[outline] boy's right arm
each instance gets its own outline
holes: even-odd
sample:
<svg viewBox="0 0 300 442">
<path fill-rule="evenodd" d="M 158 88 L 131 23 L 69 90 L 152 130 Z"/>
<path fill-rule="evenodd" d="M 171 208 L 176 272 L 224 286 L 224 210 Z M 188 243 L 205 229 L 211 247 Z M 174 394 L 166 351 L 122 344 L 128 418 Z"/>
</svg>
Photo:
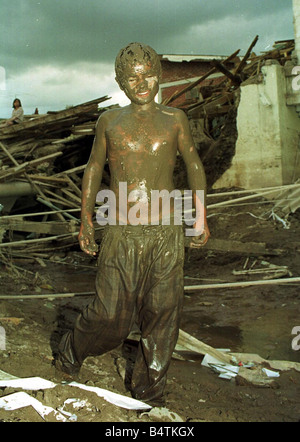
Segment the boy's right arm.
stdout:
<svg viewBox="0 0 300 442">
<path fill-rule="evenodd" d="M 101 184 L 103 171 L 106 159 L 106 139 L 105 135 L 106 121 L 106 117 L 103 113 L 98 120 L 96 127 L 96 132 L 90 157 L 86 168 L 84 174 L 82 182 L 81 218 L 81 225 L 78 239 L 81 249 L 86 253 L 90 255 L 96 255 L 98 247 L 94 239 L 93 217 L 96 199 L 96 196 L 99 190 Z"/>
</svg>

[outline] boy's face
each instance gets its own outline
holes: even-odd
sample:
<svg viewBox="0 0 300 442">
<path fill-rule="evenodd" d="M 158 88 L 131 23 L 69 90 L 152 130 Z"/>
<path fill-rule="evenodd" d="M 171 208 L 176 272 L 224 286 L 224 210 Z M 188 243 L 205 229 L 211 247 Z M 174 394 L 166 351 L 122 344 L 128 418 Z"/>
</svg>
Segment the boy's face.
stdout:
<svg viewBox="0 0 300 442">
<path fill-rule="evenodd" d="M 150 62 L 146 63 L 142 61 L 140 63 L 132 64 L 128 64 L 123 71 L 122 78 L 118 78 L 118 82 L 121 88 L 130 100 L 132 102 L 140 105 L 147 104 L 153 101 L 159 89 L 159 74 L 157 68 Z"/>
</svg>

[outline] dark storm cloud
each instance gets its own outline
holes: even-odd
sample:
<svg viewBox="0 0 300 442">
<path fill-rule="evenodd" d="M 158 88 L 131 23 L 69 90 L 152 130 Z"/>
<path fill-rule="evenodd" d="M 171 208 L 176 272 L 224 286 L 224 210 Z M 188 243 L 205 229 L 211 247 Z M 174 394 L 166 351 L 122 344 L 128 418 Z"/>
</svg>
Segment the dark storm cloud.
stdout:
<svg viewBox="0 0 300 442">
<path fill-rule="evenodd" d="M 229 53 L 231 44 L 222 38 L 222 30 L 235 45 L 250 44 L 249 37 L 252 32 L 257 32 L 253 23 L 259 19 L 261 24 L 265 17 L 265 28 L 260 30 L 262 34 L 273 28 L 290 29 L 290 34 L 278 38 L 292 38 L 292 0 L 137 0 L 0 0 L 1 5 L 0 26 L 0 64 L 6 68 L 8 73 L 17 68 L 24 70 L 36 64 L 48 64 L 65 65 L 82 61 L 91 62 L 112 62 L 120 48 L 131 41 L 141 41 L 151 45 L 160 53 L 195 53 L 200 48 L 202 53 Z M 194 33 L 191 39 L 191 30 L 196 26 L 198 30 L 210 23 L 218 23 L 219 33 L 213 27 L 207 35 Z M 271 16 L 280 18 L 285 12 L 290 14 L 291 23 L 270 23 Z M 235 35 L 235 27 L 242 19 L 249 28 L 249 32 L 244 28 L 245 36 Z M 226 24 L 227 29 L 222 29 L 222 23 Z"/>
</svg>

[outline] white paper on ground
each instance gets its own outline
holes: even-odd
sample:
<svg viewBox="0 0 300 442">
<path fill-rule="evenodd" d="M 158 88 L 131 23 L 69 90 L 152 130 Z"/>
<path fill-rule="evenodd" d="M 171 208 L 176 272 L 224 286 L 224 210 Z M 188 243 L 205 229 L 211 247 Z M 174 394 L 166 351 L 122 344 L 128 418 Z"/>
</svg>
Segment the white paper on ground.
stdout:
<svg viewBox="0 0 300 442">
<path fill-rule="evenodd" d="M 213 357 L 207 354 L 206 354 L 204 358 L 203 357 L 202 365 L 206 367 L 211 368 L 215 371 L 219 373 L 219 378 L 227 379 L 231 379 L 237 376 L 239 372 L 239 367 L 228 364 L 225 364 Z M 264 368 L 262 368 L 262 372 L 264 373 L 269 377 L 280 377 L 280 373 Z M 246 368 L 251 368 L 253 364 L 249 364 L 249 366 L 245 365 L 243 366 Z"/>
<path fill-rule="evenodd" d="M 65 400 L 63 405 L 62 407 L 58 407 L 58 411 L 60 411 L 63 415 L 67 416 L 69 421 L 73 422 L 77 422 L 77 415 L 73 413 L 67 412 L 64 408 L 66 405 L 73 404 L 73 408 L 77 409 L 85 407 L 87 405 L 87 401 L 86 400 L 82 400 L 75 398 L 70 398 Z"/>
<path fill-rule="evenodd" d="M 219 373 L 219 377 L 225 379 L 230 379 L 237 376 L 240 367 L 232 365 L 223 363 L 217 359 L 213 357 L 208 354 L 206 354 L 202 361 L 202 365 L 206 367 L 211 368 L 215 371 Z"/>
<path fill-rule="evenodd" d="M 54 409 L 52 407 L 44 406 L 41 402 L 24 392 L 17 392 L 0 398 L 0 408 L 11 411 L 14 410 L 29 406 L 32 406 L 43 419 L 52 412 L 54 414 L 57 420 L 65 422 L 67 419 Z"/>
<path fill-rule="evenodd" d="M 104 389 L 97 387 L 88 386 L 84 384 L 81 384 L 76 382 L 72 382 L 67 385 L 80 388 L 84 390 L 90 391 L 96 393 L 100 397 L 104 398 L 107 401 L 122 408 L 134 410 L 142 410 L 151 409 L 151 406 L 138 400 L 114 393 Z"/>
<path fill-rule="evenodd" d="M 30 378 L 18 378 L 12 379 L 0 380 L 0 388 L 3 387 L 21 388 L 25 390 L 41 390 L 46 389 L 53 388 L 57 385 L 56 384 L 52 382 L 39 377 L 34 377 Z"/>
<path fill-rule="evenodd" d="M 75 382 L 74 382 L 64 384 L 66 385 L 75 386 L 85 390 L 95 392 L 98 396 L 103 398 L 109 402 L 117 406 L 128 409 L 135 410 L 147 410 L 152 408 L 151 406 L 137 400 L 115 393 L 109 391 L 98 387 L 91 387 Z M 0 388 L 5 387 L 20 388 L 26 390 L 40 390 L 52 388 L 56 387 L 57 384 L 47 380 L 39 377 L 25 378 L 18 378 L 14 376 L 4 372 L 0 370 Z"/>
</svg>

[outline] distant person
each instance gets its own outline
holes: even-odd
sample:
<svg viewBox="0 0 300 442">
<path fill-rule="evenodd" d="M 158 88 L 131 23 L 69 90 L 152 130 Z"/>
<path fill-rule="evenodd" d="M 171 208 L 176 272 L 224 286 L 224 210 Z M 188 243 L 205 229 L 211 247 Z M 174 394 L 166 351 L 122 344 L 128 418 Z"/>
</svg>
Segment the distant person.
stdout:
<svg viewBox="0 0 300 442">
<path fill-rule="evenodd" d="M 18 124 L 22 122 L 24 118 L 24 113 L 20 99 L 16 98 L 13 102 L 13 110 L 11 118 L 6 121 L 7 122 L 2 123 L 0 127 L 4 127 L 9 126 L 16 124 Z"/>
</svg>

